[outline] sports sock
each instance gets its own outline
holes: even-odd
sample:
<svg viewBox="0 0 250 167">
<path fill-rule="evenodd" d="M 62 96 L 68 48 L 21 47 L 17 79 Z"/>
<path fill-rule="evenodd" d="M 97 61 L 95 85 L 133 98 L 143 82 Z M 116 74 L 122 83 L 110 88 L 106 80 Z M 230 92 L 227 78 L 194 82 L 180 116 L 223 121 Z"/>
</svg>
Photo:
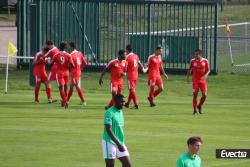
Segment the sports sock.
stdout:
<svg viewBox="0 0 250 167">
<path fill-rule="evenodd" d="M 154 97 L 158 96 L 162 91 L 161 89 L 157 89 L 154 93 Z"/>
<path fill-rule="evenodd" d="M 73 88 L 74 90 L 73 86 L 72 89 L 71 87 L 68 93 L 67 100 L 68 101 L 69 101 L 73 93 Z"/>
<path fill-rule="evenodd" d="M 80 87 L 79 89 L 78 87 L 77 91 L 80 98 L 83 103 L 84 99 L 83 93 Z"/>
<path fill-rule="evenodd" d="M 202 106 L 204 103 L 206 99 L 206 96 L 202 96 L 200 99 L 199 105 L 197 106 Z"/>
<path fill-rule="evenodd" d="M 49 88 L 48 86 L 46 89 L 47 98 L 50 99 L 52 99 L 51 90 L 50 86 Z"/>
<path fill-rule="evenodd" d="M 197 97 L 193 97 L 193 106 L 195 113 L 197 110 Z"/>
<path fill-rule="evenodd" d="M 39 95 L 40 86 L 35 86 L 34 92 L 35 94 L 35 100 L 38 101 Z"/>
<path fill-rule="evenodd" d="M 131 92 L 132 96 L 131 94 L 134 104 L 138 106 L 137 95 L 136 97 L 136 92 Z"/>
</svg>

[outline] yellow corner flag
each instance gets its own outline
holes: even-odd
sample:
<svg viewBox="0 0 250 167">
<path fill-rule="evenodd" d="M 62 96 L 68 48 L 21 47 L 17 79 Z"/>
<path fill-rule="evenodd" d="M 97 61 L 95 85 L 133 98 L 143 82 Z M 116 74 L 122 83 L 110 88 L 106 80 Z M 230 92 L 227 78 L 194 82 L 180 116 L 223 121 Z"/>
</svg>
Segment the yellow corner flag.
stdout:
<svg viewBox="0 0 250 167">
<path fill-rule="evenodd" d="M 12 56 L 18 51 L 14 44 L 12 42 L 8 42 L 8 56 L 11 57 Z"/>
</svg>

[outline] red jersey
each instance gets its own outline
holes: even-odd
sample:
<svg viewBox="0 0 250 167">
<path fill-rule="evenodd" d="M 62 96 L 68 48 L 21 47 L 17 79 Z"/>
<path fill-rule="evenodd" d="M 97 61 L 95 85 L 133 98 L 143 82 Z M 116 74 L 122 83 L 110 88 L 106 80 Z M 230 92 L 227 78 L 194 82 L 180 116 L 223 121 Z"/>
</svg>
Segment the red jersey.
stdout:
<svg viewBox="0 0 250 167">
<path fill-rule="evenodd" d="M 192 81 L 194 82 L 198 82 L 203 81 L 204 83 L 205 79 L 204 76 L 209 67 L 209 64 L 207 59 L 203 58 L 201 60 L 197 59 L 192 59 L 190 63 L 190 71 L 191 69 L 193 73 L 192 77 Z"/>
<path fill-rule="evenodd" d="M 118 83 L 122 83 L 123 79 L 122 78 L 122 73 L 126 72 L 126 62 L 125 60 L 121 61 L 117 60 L 119 59 L 113 59 L 115 60 L 111 60 L 107 65 L 106 68 L 108 68 L 111 72 L 111 77 L 110 79 L 111 83 L 115 83 L 114 82 Z"/>
<path fill-rule="evenodd" d="M 152 55 L 148 57 L 148 69 L 149 73 L 148 77 L 151 78 L 153 78 L 157 76 L 160 76 L 160 67 L 162 67 L 162 60 L 161 56 L 158 56 Z"/>
<path fill-rule="evenodd" d="M 46 64 L 45 59 L 41 51 L 39 52 L 37 52 L 34 57 L 34 60 L 38 62 L 40 62 L 35 64 L 34 65 L 34 69 L 33 74 L 36 75 L 40 75 L 42 73 L 46 73 L 46 69 L 45 68 Z"/>
<path fill-rule="evenodd" d="M 137 80 L 138 78 L 138 64 L 140 61 L 139 62 L 139 58 L 136 54 L 132 53 L 129 53 L 126 58 L 127 64 L 127 76 L 128 80 Z"/>
<path fill-rule="evenodd" d="M 48 51 L 45 55 L 45 57 L 49 59 L 48 62 L 50 63 L 53 59 L 54 56 L 59 53 L 59 51 L 57 47 L 54 47 Z M 57 65 L 55 64 L 53 64 L 50 70 L 54 72 L 56 71 L 57 67 Z"/>
<path fill-rule="evenodd" d="M 71 72 L 73 76 L 80 76 L 81 74 L 82 67 L 83 69 L 86 65 L 87 64 L 83 54 L 80 52 L 75 50 L 75 51 L 72 52 L 71 55 L 72 60 L 75 66 L 74 69 L 73 67 Z"/>
<path fill-rule="evenodd" d="M 72 58 L 71 58 L 70 54 L 69 54 L 65 51 L 61 51 L 63 52 L 60 52 L 54 56 L 52 62 L 50 63 L 55 64 L 56 62 L 57 66 L 57 73 L 64 72 L 68 72 L 69 69 L 71 64 L 73 64 Z"/>
</svg>

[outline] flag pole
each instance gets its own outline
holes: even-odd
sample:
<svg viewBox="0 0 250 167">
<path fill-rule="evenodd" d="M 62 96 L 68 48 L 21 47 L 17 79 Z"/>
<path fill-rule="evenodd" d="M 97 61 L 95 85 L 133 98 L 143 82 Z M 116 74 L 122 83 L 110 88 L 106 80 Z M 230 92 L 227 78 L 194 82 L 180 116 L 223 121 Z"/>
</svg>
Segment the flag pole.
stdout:
<svg viewBox="0 0 250 167">
<path fill-rule="evenodd" d="M 234 63 L 232 52 L 231 41 L 231 40 L 229 35 L 227 35 L 228 37 L 229 50 L 230 54 L 231 64 L 233 67 Z"/>
<path fill-rule="evenodd" d="M 9 61 L 9 56 L 7 56 L 6 69 L 6 76 L 5 89 L 5 94 L 7 94 L 8 88 L 8 75 Z"/>
</svg>

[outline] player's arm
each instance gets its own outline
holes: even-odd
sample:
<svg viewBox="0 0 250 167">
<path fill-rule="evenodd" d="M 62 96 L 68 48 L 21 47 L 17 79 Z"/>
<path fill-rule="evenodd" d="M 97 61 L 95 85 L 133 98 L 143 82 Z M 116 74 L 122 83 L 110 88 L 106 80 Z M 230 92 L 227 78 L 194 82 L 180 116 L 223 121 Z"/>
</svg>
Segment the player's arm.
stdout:
<svg viewBox="0 0 250 167">
<path fill-rule="evenodd" d="M 101 73 L 99 80 L 99 85 L 102 85 L 103 83 L 103 78 L 105 74 L 108 70 L 108 68 L 106 66 L 103 71 Z"/>
<path fill-rule="evenodd" d="M 87 63 L 87 62 L 84 56 L 82 54 L 82 61 L 81 68 L 82 70 L 86 67 Z"/>
<path fill-rule="evenodd" d="M 117 139 L 114 134 L 112 130 L 112 125 L 108 124 L 105 124 L 105 126 L 107 133 L 112 140 L 113 141 L 115 142 L 118 147 L 118 148 L 120 152 L 124 152 L 126 150 L 124 148 Z"/>
<path fill-rule="evenodd" d="M 163 74 L 166 79 L 168 79 L 168 77 L 163 67 L 161 65 L 160 70 L 162 74 Z"/>
<path fill-rule="evenodd" d="M 146 73 L 148 71 L 148 67 L 144 68 L 144 67 L 140 61 L 139 60 L 138 64 L 140 68 L 143 72 L 144 73 Z"/>
<path fill-rule="evenodd" d="M 210 72 L 210 68 L 208 62 L 207 64 L 206 73 L 204 75 L 205 78 L 207 78 Z"/>
<path fill-rule="evenodd" d="M 179 158 L 176 162 L 176 167 L 184 167 L 184 164 L 182 160 L 180 159 Z"/>
</svg>

